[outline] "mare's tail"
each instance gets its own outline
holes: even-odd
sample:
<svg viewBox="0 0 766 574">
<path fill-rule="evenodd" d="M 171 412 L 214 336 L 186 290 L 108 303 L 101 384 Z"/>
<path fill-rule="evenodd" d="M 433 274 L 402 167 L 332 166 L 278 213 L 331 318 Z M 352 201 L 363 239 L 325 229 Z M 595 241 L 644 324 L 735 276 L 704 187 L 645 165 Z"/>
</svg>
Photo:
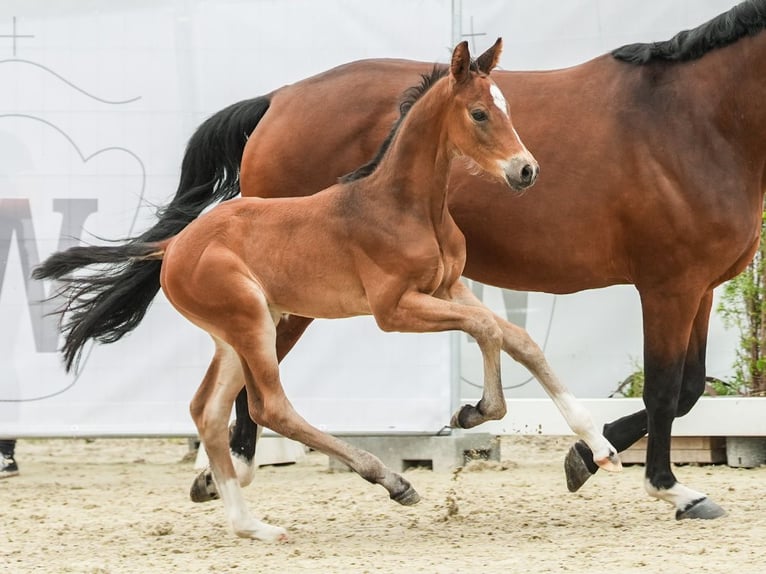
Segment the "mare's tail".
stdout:
<svg viewBox="0 0 766 574">
<path fill-rule="evenodd" d="M 104 343 L 116 342 L 140 323 L 160 287 L 161 260 L 152 256 L 158 242 L 176 235 L 212 204 L 232 198 L 239 194 L 239 174 L 240 164 L 247 139 L 268 109 L 271 100 L 266 96 L 236 103 L 218 112 L 201 124 L 188 142 L 181 168 L 180 181 L 175 195 L 170 203 L 158 210 L 158 222 L 140 235 L 114 246 L 79 246 L 53 255 L 33 272 L 35 279 L 59 279 L 65 284 L 56 296 L 65 298 L 61 311 L 65 342 L 62 350 L 67 370 L 77 365 L 84 346 L 89 339 Z M 92 265 L 100 265 L 96 273 L 74 277 L 69 274 Z"/>
</svg>

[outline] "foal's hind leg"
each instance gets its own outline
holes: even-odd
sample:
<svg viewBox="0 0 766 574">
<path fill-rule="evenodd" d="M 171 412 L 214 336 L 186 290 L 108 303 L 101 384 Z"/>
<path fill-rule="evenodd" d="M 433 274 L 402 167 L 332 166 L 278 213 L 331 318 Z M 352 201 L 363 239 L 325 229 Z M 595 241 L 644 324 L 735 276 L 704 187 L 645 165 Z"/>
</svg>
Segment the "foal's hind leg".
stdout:
<svg viewBox="0 0 766 574">
<path fill-rule="evenodd" d="M 243 498 L 227 444 L 228 434 L 227 425 L 234 397 L 244 383 L 242 368 L 239 358 L 232 348 L 224 342 L 214 338 L 216 345 L 216 353 L 201 385 L 192 401 L 190 410 L 209 458 L 216 489 L 222 499 L 226 515 L 233 530 L 238 536 L 269 541 L 285 539 L 287 533 L 284 529 L 266 524 L 252 517 Z"/>
<path fill-rule="evenodd" d="M 255 452 L 262 428 L 253 421 L 248 411 L 247 388 L 243 385 L 235 401 L 235 418 L 229 433 L 229 447 L 236 472 L 239 480 L 240 486 L 244 487 L 250 484 L 254 478 L 256 467 Z M 277 326 L 276 347 L 277 357 L 280 362 L 294 346 L 314 319 L 291 315 L 281 319 Z M 199 474 L 192 485 L 191 497 L 194 502 L 204 502 L 220 498 L 219 497 L 209 466 Z"/>
<path fill-rule="evenodd" d="M 260 438 L 262 428 L 257 425 L 250 419 L 247 408 L 247 396 L 243 385 L 241 393 L 244 397 L 241 402 L 239 393 L 235 402 L 235 421 L 229 428 L 229 434 L 230 454 L 240 486 L 245 487 L 251 483 L 255 475 L 256 468 L 254 455 L 257 442 Z M 198 503 L 216 500 L 220 497 L 209 465 L 194 479 L 190 492 L 191 501 Z M 245 424 L 236 425 L 236 421 L 245 421 Z M 204 444 L 200 445 L 204 448 Z"/>
<path fill-rule="evenodd" d="M 419 502 L 419 496 L 409 482 L 383 465 L 379 459 L 370 453 L 354 447 L 312 426 L 297 413 L 285 395 L 279 376 L 279 368 L 275 347 L 275 324 L 262 318 L 271 314 L 264 295 L 257 291 L 257 287 L 252 286 L 252 292 L 248 302 L 251 319 L 241 322 L 229 329 L 230 333 L 236 333 L 234 346 L 242 358 L 249 403 L 250 415 L 257 424 L 269 428 L 285 437 L 298 441 L 314 449 L 340 460 L 368 481 L 383 486 L 389 493 L 390 498 L 401 504 L 410 505 Z M 278 320 L 276 314 L 273 319 Z"/>
</svg>

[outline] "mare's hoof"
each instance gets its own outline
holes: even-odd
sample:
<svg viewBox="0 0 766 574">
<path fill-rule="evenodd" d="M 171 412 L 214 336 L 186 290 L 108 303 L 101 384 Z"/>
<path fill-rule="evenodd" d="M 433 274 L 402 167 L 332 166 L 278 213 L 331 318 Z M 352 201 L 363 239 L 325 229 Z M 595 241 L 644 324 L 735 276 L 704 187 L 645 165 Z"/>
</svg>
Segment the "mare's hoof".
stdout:
<svg viewBox="0 0 766 574">
<path fill-rule="evenodd" d="M 402 505 L 406 506 L 410 506 L 416 504 L 421 500 L 419 495 L 411 485 L 404 491 L 396 495 L 391 495 L 390 498 L 396 502 Z"/>
<path fill-rule="evenodd" d="M 579 442 L 572 446 L 566 456 L 564 465 L 567 487 L 570 492 L 577 492 L 583 485 L 594 473 L 588 467 L 582 454 L 578 448 Z M 582 444 L 587 450 L 587 445 Z"/>
<path fill-rule="evenodd" d="M 218 499 L 219 497 L 216 486 L 209 468 L 201 472 L 196 478 L 193 483 L 190 490 L 190 497 L 193 502 L 201 503 Z"/>
<path fill-rule="evenodd" d="M 727 512 L 721 507 L 706 497 L 695 501 L 689 506 L 683 510 L 677 510 L 676 515 L 676 520 L 689 519 L 714 519 L 724 516 Z"/>
</svg>

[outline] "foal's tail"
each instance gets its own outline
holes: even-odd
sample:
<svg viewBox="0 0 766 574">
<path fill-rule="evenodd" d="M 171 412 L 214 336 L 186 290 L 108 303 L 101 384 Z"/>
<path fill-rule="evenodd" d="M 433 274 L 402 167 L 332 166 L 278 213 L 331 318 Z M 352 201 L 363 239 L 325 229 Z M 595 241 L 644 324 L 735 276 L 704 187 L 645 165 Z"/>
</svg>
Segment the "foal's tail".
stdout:
<svg viewBox="0 0 766 574">
<path fill-rule="evenodd" d="M 113 246 L 79 246 L 53 255 L 33 272 L 35 279 L 57 279 L 63 281 L 63 288 L 56 294 L 65 300 L 60 310 L 65 341 L 62 351 L 67 371 L 77 365 L 84 346 L 90 338 L 104 344 L 117 341 L 140 323 L 160 287 L 161 256 L 157 251 L 159 242 L 176 235 L 201 214 L 203 210 L 217 202 L 230 199 L 239 194 L 239 169 L 247 138 L 269 108 L 270 98 L 265 96 L 236 103 L 216 113 L 200 125 L 189 141 L 182 162 L 180 180 L 176 193 L 170 203 L 158 210 L 156 224 L 140 235 Z M 75 277 L 70 275 L 77 270 L 99 264 L 97 273 Z"/>
<path fill-rule="evenodd" d="M 139 324 L 159 288 L 159 277 L 163 247 L 157 243 L 130 243 L 112 246 L 76 246 L 64 251 L 55 253 L 33 271 L 32 277 L 36 279 L 51 279 L 61 281 L 61 286 L 52 297 L 64 300 L 63 307 L 57 311 L 62 315 L 61 329 L 66 338 L 62 350 L 67 371 L 77 366 L 83 347 L 89 338 L 104 343 L 116 341 Z M 92 265 L 100 265 L 99 270 L 86 275 L 74 276 L 69 273 Z"/>
</svg>

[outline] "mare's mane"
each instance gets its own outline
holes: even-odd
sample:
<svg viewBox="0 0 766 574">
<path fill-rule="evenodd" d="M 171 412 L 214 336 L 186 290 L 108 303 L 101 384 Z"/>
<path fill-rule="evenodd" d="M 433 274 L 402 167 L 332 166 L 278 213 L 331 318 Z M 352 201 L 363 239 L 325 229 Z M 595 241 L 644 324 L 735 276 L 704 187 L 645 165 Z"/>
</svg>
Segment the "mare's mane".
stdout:
<svg viewBox="0 0 766 574">
<path fill-rule="evenodd" d="M 766 0 L 747 0 L 694 29 L 680 32 L 668 41 L 632 44 L 623 46 L 612 51 L 612 56 L 619 60 L 639 65 L 655 61 L 683 62 L 700 58 L 710 51 L 731 44 L 748 35 L 752 36 L 766 28 Z"/>
<path fill-rule="evenodd" d="M 339 182 L 346 183 L 358 180 L 366 177 L 375 171 L 390 146 L 404 119 L 414 104 L 440 79 L 446 76 L 449 71 L 449 67 L 436 64 L 430 74 L 422 74 L 420 83 L 405 90 L 400 97 L 399 110 L 400 114 L 394 123 L 388 135 L 376 153 L 373 159 L 351 172 L 339 178 Z"/>
</svg>

